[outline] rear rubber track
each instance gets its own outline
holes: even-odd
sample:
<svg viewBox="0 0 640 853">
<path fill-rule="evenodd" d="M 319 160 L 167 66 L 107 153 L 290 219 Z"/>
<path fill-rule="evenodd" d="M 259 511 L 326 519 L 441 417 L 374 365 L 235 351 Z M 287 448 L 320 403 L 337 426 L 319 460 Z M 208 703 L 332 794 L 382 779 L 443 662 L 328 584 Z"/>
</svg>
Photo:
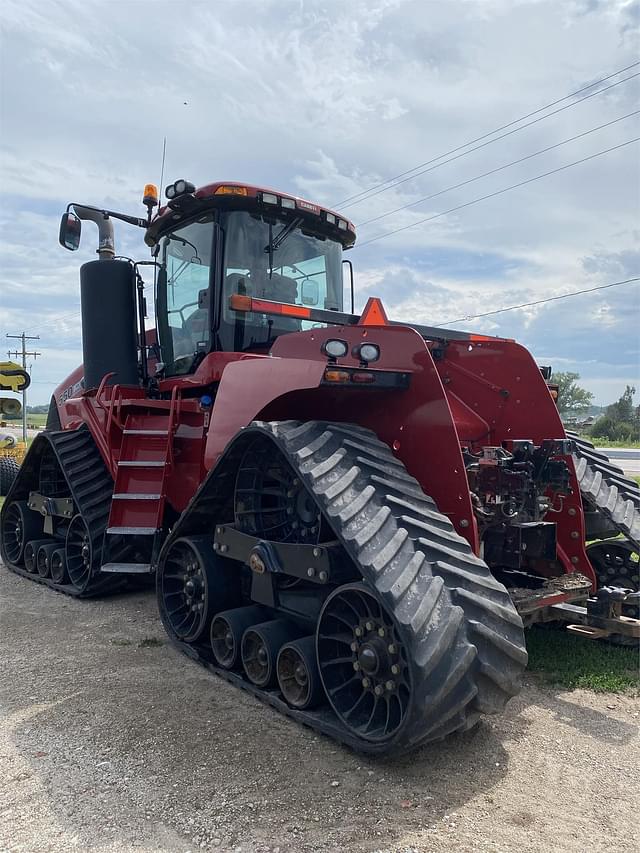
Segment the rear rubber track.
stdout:
<svg viewBox="0 0 640 853">
<path fill-rule="evenodd" d="M 39 462 L 45 452 L 52 450 L 63 473 L 76 512 L 81 514 L 87 524 L 95 557 L 94 563 L 99 566 L 103 539 L 109 515 L 113 485 L 113 481 L 104 463 L 91 434 L 85 426 L 77 430 L 43 432 L 38 435 L 31 446 L 18 475 L 4 503 L 0 521 L 0 530 L 5 512 L 12 500 L 27 500 L 30 492 L 39 490 Z M 112 592 L 122 587 L 125 580 L 95 573 L 87 587 L 81 591 L 71 584 L 58 584 L 51 580 L 30 573 L 20 566 L 10 563 L 2 546 L 2 559 L 10 570 L 21 576 L 76 598 L 89 598 Z M 64 540 L 59 545 L 64 548 Z"/>
<path fill-rule="evenodd" d="M 380 744 L 359 738 L 327 710 L 316 712 L 293 711 L 273 692 L 260 691 L 245 681 L 241 686 L 304 723 L 367 753 L 402 752 L 472 727 L 481 714 L 500 712 L 510 697 L 518 693 L 527 659 L 522 623 L 504 586 L 494 579 L 485 563 L 477 556 L 387 446 L 371 431 L 348 423 L 290 422 L 253 422 L 230 447 L 227 456 L 233 457 L 236 446 L 258 434 L 269 437 L 304 482 L 363 580 L 374 592 L 398 625 L 412 668 L 412 699 L 406 722 L 395 738 Z M 195 518 L 209 517 L 209 531 L 216 516 L 206 513 L 206 505 L 213 511 L 221 493 L 215 486 L 217 476 L 228 483 L 231 472 L 222 459 L 192 505 Z M 241 676 L 217 669 L 207 648 L 176 643 L 183 651 L 234 683 L 242 682 Z M 189 521 L 176 527 L 172 537 L 196 531 Z"/>
<path fill-rule="evenodd" d="M 574 433 L 566 433 L 575 443 L 576 447 L 573 455 L 573 459 L 582 496 L 589 506 L 593 506 L 606 517 L 616 530 L 627 537 L 635 545 L 636 549 L 640 548 L 640 486 L 632 480 L 626 477 L 621 469 L 612 463 L 606 455 L 600 452 L 589 442 L 581 438 Z"/>
</svg>

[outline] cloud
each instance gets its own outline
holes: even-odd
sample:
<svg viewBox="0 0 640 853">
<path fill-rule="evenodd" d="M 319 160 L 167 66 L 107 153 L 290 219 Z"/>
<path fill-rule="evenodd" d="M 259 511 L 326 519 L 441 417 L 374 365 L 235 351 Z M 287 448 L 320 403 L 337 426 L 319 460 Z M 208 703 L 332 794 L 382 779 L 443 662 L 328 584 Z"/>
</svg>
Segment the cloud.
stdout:
<svg viewBox="0 0 640 853">
<path fill-rule="evenodd" d="M 0 336 L 23 330 L 40 335 L 44 356 L 34 369 L 33 402 L 47 400 L 52 386 L 79 359 L 78 266 L 94 256 L 94 236 L 86 226 L 81 251 L 71 256 L 57 246 L 58 214 L 73 200 L 139 213 L 142 185 L 159 179 L 164 135 L 167 139 L 166 182 L 182 176 L 200 185 L 219 178 L 251 181 L 333 205 L 636 61 L 638 3 L 619 0 L 561 3 L 544 0 L 491 0 L 426 4 L 420 0 L 326 0 L 321 4 L 292 0 L 251 0 L 225 4 L 155 1 L 151 17 L 146 3 L 110 4 L 107 17 L 101 0 L 68 0 L 51 5 L 31 0 L 7 0 L 3 3 L 0 109 L 3 136 L 0 146 Z M 500 196 L 457 211 L 353 250 L 358 299 L 378 291 L 395 315 L 431 322 L 449 320 L 639 274 L 637 146 L 630 146 Z M 639 135 L 637 116 L 456 191 L 447 188 L 638 108 L 638 77 L 408 183 L 344 209 L 356 224 L 438 192 L 438 197 L 361 228 L 359 243 Z M 631 287 L 470 322 L 474 328 L 521 339 L 536 352 L 552 353 L 597 379 L 602 394 L 625 383 L 637 361 L 637 291 Z M 119 251 L 148 258 L 137 231 L 116 225 Z M 608 375 L 594 376 L 593 363 L 604 365 Z"/>
</svg>

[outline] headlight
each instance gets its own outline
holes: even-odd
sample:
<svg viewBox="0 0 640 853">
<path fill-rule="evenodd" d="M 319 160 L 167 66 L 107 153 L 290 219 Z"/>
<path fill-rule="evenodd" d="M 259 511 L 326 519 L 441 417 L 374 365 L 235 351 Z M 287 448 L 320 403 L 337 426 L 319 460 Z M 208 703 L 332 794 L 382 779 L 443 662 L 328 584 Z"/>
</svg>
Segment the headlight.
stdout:
<svg viewBox="0 0 640 853">
<path fill-rule="evenodd" d="M 369 343 L 364 343 L 354 348 L 353 353 L 354 357 L 358 358 L 363 362 L 369 363 L 377 361 L 380 357 L 380 349 L 378 345 Z"/>
<path fill-rule="evenodd" d="M 322 346 L 322 352 L 326 355 L 333 359 L 342 358 L 348 353 L 349 347 L 347 342 L 339 339 L 328 339 Z"/>
</svg>

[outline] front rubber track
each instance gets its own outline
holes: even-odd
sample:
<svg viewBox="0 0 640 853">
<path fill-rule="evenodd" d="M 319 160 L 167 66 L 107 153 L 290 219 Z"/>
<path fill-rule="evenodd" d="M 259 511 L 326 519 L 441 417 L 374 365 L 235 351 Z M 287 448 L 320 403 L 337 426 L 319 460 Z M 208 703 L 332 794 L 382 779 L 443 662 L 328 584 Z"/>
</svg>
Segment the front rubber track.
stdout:
<svg viewBox="0 0 640 853">
<path fill-rule="evenodd" d="M 640 486 L 633 480 L 626 477 L 622 469 L 612 463 L 606 455 L 597 449 L 589 442 L 581 438 L 576 433 L 566 432 L 575 443 L 573 458 L 582 497 L 588 505 L 592 506 L 605 516 L 617 531 L 629 538 L 636 548 L 640 548 Z"/>
<path fill-rule="evenodd" d="M 471 727 L 482 713 L 501 712 L 509 698 L 518 693 L 527 659 L 522 622 L 504 586 L 494 579 L 485 563 L 473 554 L 467 541 L 456 533 L 452 525 L 390 450 L 373 432 L 355 425 L 321 422 L 255 422 L 235 441 L 248 443 L 255 432 L 269 437 L 303 480 L 352 562 L 397 623 L 412 666 L 412 698 L 407 720 L 394 739 L 381 743 L 368 742 L 343 727 L 334 716 L 329 724 L 325 713 L 287 711 L 291 716 L 368 753 L 401 752 Z M 185 652 L 218 672 L 206 650 L 179 644 Z M 202 488 L 203 502 L 193 501 L 194 517 L 202 518 L 208 495 L 215 493 L 215 481 Z M 193 523 L 186 519 L 173 535 L 193 530 Z M 228 483 L 229 473 L 222 464 L 210 474 L 213 481 L 219 469 Z M 260 697 L 280 708 L 283 703 L 271 694 Z M 220 671 L 222 676 L 237 683 L 238 676 Z M 231 459 L 235 452 L 234 441 L 228 450 Z M 244 683 L 243 687 L 257 695 L 258 691 Z"/>
<path fill-rule="evenodd" d="M 22 464 L 18 475 L 4 503 L 0 517 L 0 534 L 2 530 L 4 515 L 13 500 L 27 501 L 30 491 L 40 491 L 40 464 L 46 453 L 50 465 L 52 452 L 63 474 L 68 496 L 73 498 L 74 507 L 86 519 L 94 551 L 96 568 L 99 568 L 104 533 L 109 515 L 113 483 L 91 434 L 85 426 L 77 430 L 43 432 L 36 436 Z M 21 565 L 14 565 L 9 561 L 0 540 L 0 551 L 4 562 L 10 570 L 32 581 L 77 598 L 87 598 L 111 593 L 121 588 L 125 582 L 122 578 L 104 575 L 96 571 L 82 590 L 70 583 L 59 584 L 51 579 L 28 573 Z M 64 547 L 64 539 L 60 539 L 60 547 Z"/>
</svg>

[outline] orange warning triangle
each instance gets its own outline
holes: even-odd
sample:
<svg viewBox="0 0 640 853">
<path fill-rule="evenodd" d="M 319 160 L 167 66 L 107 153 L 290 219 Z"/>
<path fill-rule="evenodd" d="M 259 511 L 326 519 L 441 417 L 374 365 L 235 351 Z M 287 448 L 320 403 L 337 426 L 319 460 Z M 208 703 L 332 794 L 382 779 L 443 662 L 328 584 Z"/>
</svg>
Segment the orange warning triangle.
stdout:
<svg viewBox="0 0 640 853">
<path fill-rule="evenodd" d="M 380 298 L 370 297 L 367 302 L 364 310 L 358 322 L 358 325 L 388 325 L 388 319 Z"/>
</svg>

